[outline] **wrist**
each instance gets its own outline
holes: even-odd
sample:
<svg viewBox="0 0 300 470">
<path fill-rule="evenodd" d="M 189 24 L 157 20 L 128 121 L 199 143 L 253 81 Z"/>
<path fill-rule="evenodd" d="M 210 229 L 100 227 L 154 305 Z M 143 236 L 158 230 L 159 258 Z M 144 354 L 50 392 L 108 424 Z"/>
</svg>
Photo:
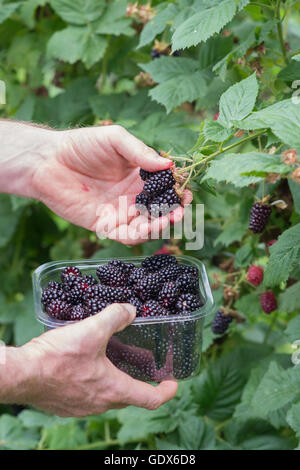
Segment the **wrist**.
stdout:
<svg viewBox="0 0 300 470">
<path fill-rule="evenodd" d="M 19 404 L 23 405 L 30 404 L 34 401 L 35 397 L 38 393 L 41 382 L 41 368 L 39 356 L 24 346 L 22 347 L 6 347 L 2 359 L 4 358 L 0 364 L 0 403 L 7 404 Z"/>
<path fill-rule="evenodd" d="M 43 162 L 45 160 L 56 154 L 58 137 L 59 132 L 49 129 L 25 123 L 12 121 L 0 120 L 1 155 L 0 158 L 1 169 L 0 178 L 0 192 L 15 194 L 28 197 L 39 198 L 35 191 L 33 181 L 35 172 Z"/>
</svg>

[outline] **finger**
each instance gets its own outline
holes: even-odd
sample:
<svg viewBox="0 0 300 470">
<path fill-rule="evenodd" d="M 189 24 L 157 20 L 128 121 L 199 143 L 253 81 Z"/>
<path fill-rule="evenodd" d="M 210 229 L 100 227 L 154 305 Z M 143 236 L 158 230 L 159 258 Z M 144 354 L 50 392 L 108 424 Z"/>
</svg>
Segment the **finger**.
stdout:
<svg viewBox="0 0 300 470">
<path fill-rule="evenodd" d="M 132 378 L 124 374 L 127 378 L 125 386 L 127 391 L 126 400 L 126 405 L 131 405 L 144 408 L 151 410 L 156 409 L 165 403 L 173 398 L 176 394 L 178 386 L 177 382 L 173 380 L 169 380 L 161 382 L 158 386 L 153 386 L 144 382 L 139 381 Z"/>
<path fill-rule="evenodd" d="M 113 138 L 111 139 L 111 143 L 117 152 L 127 160 L 135 167 L 140 167 L 149 171 L 157 171 L 170 168 L 173 164 L 172 161 L 162 157 L 154 150 L 149 147 L 141 141 L 128 132 L 121 126 L 113 126 Z"/>
</svg>

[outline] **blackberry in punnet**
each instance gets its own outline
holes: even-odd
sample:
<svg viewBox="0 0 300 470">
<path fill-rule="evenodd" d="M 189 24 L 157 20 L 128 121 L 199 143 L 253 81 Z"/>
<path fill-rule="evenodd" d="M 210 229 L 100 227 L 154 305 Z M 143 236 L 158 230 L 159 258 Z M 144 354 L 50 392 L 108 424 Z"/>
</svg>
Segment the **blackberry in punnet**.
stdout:
<svg viewBox="0 0 300 470">
<path fill-rule="evenodd" d="M 76 267 L 69 266 L 69 267 L 64 268 L 61 273 L 61 279 L 63 283 L 69 282 L 72 279 L 78 277 L 82 277 L 82 274 L 78 268 Z"/>
<path fill-rule="evenodd" d="M 135 267 L 131 272 L 128 278 L 127 285 L 130 287 L 134 286 L 137 282 L 148 274 L 147 270 L 145 268 L 141 267 Z"/>
<path fill-rule="evenodd" d="M 136 209 L 140 211 L 141 212 L 146 212 L 151 201 L 151 196 L 143 192 L 142 192 L 136 196 L 135 205 Z"/>
<path fill-rule="evenodd" d="M 135 266 L 133 263 L 125 263 L 124 261 L 116 259 L 109 261 L 108 266 L 111 266 L 119 268 L 120 270 L 126 274 L 129 274 Z"/>
<path fill-rule="evenodd" d="M 180 268 L 181 267 L 177 264 L 169 264 L 169 265 L 163 268 L 159 271 L 159 274 L 161 278 L 162 282 L 175 281 L 180 274 L 181 273 Z"/>
<path fill-rule="evenodd" d="M 45 307 L 46 306 L 50 304 L 53 300 L 66 300 L 64 291 L 61 285 L 57 282 L 51 281 L 43 291 L 42 293 L 41 300 L 41 301 Z"/>
<path fill-rule="evenodd" d="M 73 281 L 70 289 L 68 292 L 70 298 L 73 304 L 74 303 L 78 303 L 82 301 L 84 295 L 88 289 L 90 287 L 97 284 L 97 280 L 91 275 L 86 275 L 81 278 L 77 278 Z"/>
<path fill-rule="evenodd" d="M 191 313 L 196 310 L 203 306 L 203 302 L 200 296 L 194 295 L 190 293 L 185 293 L 187 294 L 181 294 L 176 303 L 176 307 L 179 314 L 186 314 Z"/>
<path fill-rule="evenodd" d="M 167 266 L 176 264 L 177 266 L 177 260 L 174 256 L 167 254 L 156 254 L 145 258 L 142 263 L 142 267 L 146 269 L 150 272 L 154 272 L 159 270 Z"/>
<path fill-rule="evenodd" d="M 143 303 L 138 297 L 133 295 L 131 298 L 130 296 L 129 303 L 132 305 L 136 307 L 136 316 L 139 317 L 140 317 L 142 313 L 142 309 Z"/>
<path fill-rule="evenodd" d="M 46 308 L 46 312 L 52 317 L 58 320 L 68 320 L 72 309 L 72 306 L 68 303 L 64 301 L 60 300 L 53 300 Z"/>
<path fill-rule="evenodd" d="M 194 276 L 187 274 L 181 274 L 176 280 L 176 287 L 179 292 L 183 292 L 187 293 L 188 292 L 193 293 L 197 292 L 199 288 L 199 284 L 198 279 Z"/>
<path fill-rule="evenodd" d="M 91 314 L 86 306 L 82 305 L 75 305 L 70 312 L 70 314 L 68 320 L 73 321 L 83 320 L 84 319 L 90 316 L 91 316 Z"/>
<path fill-rule="evenodd" d="M 145 301 L 152 298 L 156 298 L 159 292 L 163 282 L 161 278 L 160 273 L 150 273 L 145 277 L 139 280 L 136 284 L 133 289 L 136 294 L 140 298 Z"/>
<path fill-rule="evenodd" d="M 179 295 L 178 290 L 174 281 L 164 283 L 158 295 L 158 300 L 161 305 L 167 309 L 171 308 L 175 304 L 177 300 Z"/>
<path fill-rule="evenodd" d="M 109 305 L 106 301 L 99 299 L 93 298 L 95 299 L 89 299 L 85 304 L 86 309 L 90 316 L 98 313 L 100 312 Z"/>
<path fill-rule="evenodd" d="M 277 308 L 277 301 L 274 292 L 271 290 L 268 291 L 260 295 L 260 300 L 261 306 L 263 311 L 268 314 L 276 310 Z"/>
<path fill-rule="evenodd" d="M 175 180 L 171 170 L 161 170 L 163 171 L 156 172 L 148 179 L 146 181 L 144 185 L 143 191 L 152 196 L 156 196 L 164 192 L 175 184 Z"/>
<path fill-rule="evenodd" d="M 256 286 L 260 285 L 263 280 L 264 272 L 262 268 L 258 266 L 251 266 L 248 270 L 247 274 L 247 278 L 249 282 L 255 286 Z"/>
<path fill-rule="evenodd" d="M 124 272 L 123 268 L 119 266 L 107 265 L 102 265 L 100 266 L 99 266 L 96 272 L 98 278 L 99 278 L 100 282 L 106 285 L 118 287 L 119 286 L 125 286 L 127 282 L 128 277 L 128 273 Z"/>
<path fill-rule="evenodd" d="M 249 226 L 249 230 L 252 230 L 255 234 L 263 232 L 265 228 L 269 218 L 272 210 L 270 205 L 255 202 L 252 207 L 250 217 Z"/>
<path fill-rule="evenodd" d="M 171 187 L 164 192 L 160 195 L 154 198 L 152 202 L 148 205 L 148 209 L 151 216 L 157 218 L 168 214 L 179 206 L 181 205 L 181 200 L 174 188 Z"/>
<path fill-rule="evenodd" d="M 221 309 L 219 310 L 218 310 L 214 318 L 212 323 L 212 327 L 211 327 L 214 334 L 224 334 L 227 330 L 229 326 L 232 321 L 232 316 L 229 314 L 225 314 L 223 310 Z"/>
<path fill-rule="evenodd" d="M 148 300 L 148 301 L 144 303 L 141 309 L 141 316 L 144 317 L 165 316 L 167 316 L 169 313 L 160 303 L 154 300 Z"/>
<path fill-rule="evenodd" d="M 198 280 L 199 276 L 199 272 L 198 268 L 192 266 L 184 265 L 180 265 L 180 272 L 183 274 L 188 274 L 188 275 L 196 277 Z"/>
</svg>

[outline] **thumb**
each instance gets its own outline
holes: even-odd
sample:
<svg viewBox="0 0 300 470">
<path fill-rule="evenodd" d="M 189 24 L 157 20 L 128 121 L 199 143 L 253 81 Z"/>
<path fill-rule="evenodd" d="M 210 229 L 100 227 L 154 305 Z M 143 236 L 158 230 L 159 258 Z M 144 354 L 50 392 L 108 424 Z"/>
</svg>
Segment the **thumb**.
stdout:
<svg viewBox="0 0 300 470">
<path fill-rule="evenodd" d="M 113 133 L 114 131 L 115 136 L 112 140 L 112 144 L 119 154 L 129 161 L 134 167 L 140 167 L 149 171 L 157 171 L 170 168 L 173 164 L 172 161 L 160 156 L 157 152 L 132 135 L 121 126 L 111 126 L 111 130 L 114 127 Z"/>
</svg>

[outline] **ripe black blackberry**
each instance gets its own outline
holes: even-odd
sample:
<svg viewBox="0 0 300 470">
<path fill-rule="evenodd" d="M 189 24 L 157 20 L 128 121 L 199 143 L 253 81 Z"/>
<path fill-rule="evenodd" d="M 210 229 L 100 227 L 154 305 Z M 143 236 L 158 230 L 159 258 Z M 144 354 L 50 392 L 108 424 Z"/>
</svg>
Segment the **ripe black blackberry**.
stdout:
<svg viewBox="0 0 300 470">
<path fill-rule="evenodd" d="M 187 292 L 194 293 L 199 289 L 199 284 L 198 279 L 194 276 L 187 274 L 181 274 L 176 280 L 176 287 L 179 292 L 182 292 L 189 293 Z"/>
<path fill-rule="evenodd" d="M 186 314 L 191 313 L 196 310 L 203 306 L 203 302 L 199 295 L 194 295 L 190 293 L 185 293 L 187 294 L 181 294 L 176 303 L 176 308 L 178 313 L 181 314 Z"/>
<path fill-rule="evenodd" d="M 58 320 L 68 320 L 70 316 L 71 310 L 72 312 L 72 306 L 68 303 L 64 301 L 60 300 L 53 300 L 46 308 L 46 312 L 52 317 Z"/>
<path fill-rule="evenodd" d="M 252 207 L 250 217 L 249 226 L 249 230 L 251 230 L 255 233 L 261 233 L 263 232 L 265 228 L 271 213 L 272 209 L 270 205 L 264 204 L 257 202 L 255 202 Z"/>
<path fill-rule="evenodd" d="M 117 287 L 109 286 L 98 284 L 87 289 L 83 297 L 83 302 L 87 305 L 90 300 L 94 300 L 95 302 L 102 301 L 110 304 L 116 302 L 122 303 L 127 302 L 132 295 L 132 291 L 126 287 Z"/>
<path fill-rule="evenodd" d="M 143 303 L 137 296 L 133 295 L 132 296 L 131 298 L 130 296 L 129 303 L 132 305 L 136 307 L 136 316 L 139 317 L 140 317 L 142 313 L 142 309 Z"/>
<path fill-rule="evenodd" d="M 157 218 L 168 214 L 172 211 L 176 209 L 181 204 L 181 200 L 174 188 L 171 187 L 161 194 L 153 199 L 153 200 L 148 206 L 148 210 L 152 217 Z"/>
<path fill-rule="evenodd" d="M 164 192 L 175 184 L 175 179 L 174 179 L 172 171 L 168 169 L 153 173 L 153 176 L 146 180 L 144 186 L 143 191 L 152 196 L 156 196 Z"/>
<path fill-rule="evenodd" d="M 130 287 L 134 286 L 137 282 L 148 274 L 147 270 L 145 268 L 141 267 L 135 267 L 131 272 L 128 278 L 127 285 Z"/>
<path fill-rule="evenodd" d="M 132 270 L 136 266 L 132 263 L 125 263 L 124 261 L 116 259 L 112 259 L 114 260 L 109 261 L 108 266 L 111 266 L 119 268 L 122 272 L 128 275 Z"/>
<path fill-rule="evenodd" d="M 151 52 L 151 56 L 153 60 L 160 57 L 161 55 L 159 51 L 158 51 L 154 48 L 152 48 Z"/>
<path fill-rule="evenodd" d="M 66 295 L 61 285 L 57 282 L 51 281 L 43 291 L 42 293 L 41 300 L 42 303 L 45 307 L 55 300 L 68 300 Z"/>
<path fill-rule="evenodd" d="M 90 287 L 97 284 L 97 280 L 91 275 L 85 275 L 81 278 L 77 278 L 71 282 L 70 289 L 69 287 L 70 281 L 65 284 L 65 289 L 67 285 L 68 289 L 69 288 L 67 291 L 70 299 L 72 303 L 76 304 L 81 302 L 85 293 L 89 287 Z"/>
<path fill-rule="evenodd" d="M 64 268 L 61 273 L 61 279 L 63 283 L 67 283 L 68 282 L 72 279 L 78 277 L 82 277 L 82 274 L 80 270 L 76 267 L 69 266 L 69 267 Z"/>
<path fill-rule="evenodd" d="M 159 270 L 167 266 L 172 265 L 177 265 L 177 260 L 174 256 L 167 254 L 156 254 L 145 258 L 142 263 L 142 267 L 146 269 L 146 270 L 150 272 L 154 272 Z"/>
<path fill-rule="evenodd" d="M 158 295 L 158 300 L 161 305 L 167 309 L 171 308 L 175 304 L 177 300 L 179 295 L 178 290 L 174 281 L 164 283 Z"/>
<path fill-rule="evenodd" d="M 225 315 L 223 310 L 221 309 L 219 310 L 218 310 L 214 318 L 212 323 L 212 327 L 211 327 L 214 334 L 224 334 L 227 330 L 232 320 L 233 319 L 231 315 L 227 314 Z"/>
<path fill-rule="evenodd" d="M 68 320 L 73 321 L 83 320 L 84 319 L 90 316 L 91 316 L 91 314 L 86 306 L 82 305 L 75 305 L 70 312 L 70 314 Z"/>
<path fill-rule="evenodd" d="M 148 205 L 150 204 L 151 200 L 151 196 L 143 192 L 142 192 L 136 196 L 135 205 L 136 208 L 141 212 L 146 212 L 148 209 Z"/>
<path fill-rule="evenodd" d="M 150 177 L 154 175 L 154 172 L 152 172 L 145 170 L 141 168 L 140 167 L 139 173 L 142 180 L 145 181 L 150 178 Z"/>
<path fill-rule="evenodd" d="M 180 266 L 177 264 L 169 264 L 169 265 L 163 268 L 159 271 L 159 274 L 161 278 L 162 282 L 175 281 L 177 278 L 181 273 Z"/>
<path fill-rule="evenodd" d="M 192 266 L 184 265 L 180 265 L 180 272 L 183 274 L 188 274 L 188 275 L 196 277 L 198 280 L 199 276 L 199 272 L 198 268 Z"/>
<path fill-rule="evenodd" d="M 98 278 L 99 278 L 100 282 L 106 285 L 118 287 L 121 286 L 126 286 L 126 285 L 128 278 L 128 273 L 124 272 L 123 268 L 119 266 L 109 265 L 103 265 L 99 266 L 96 272 Z"/>
<path fill-rule="evenodd" d="M 151 273 L 144 277 L 137 282 L 134 287 L 133 290 L 138 297 L 144 301 L 148 300 L 152 298 L 156 298 L 159 292 L 163 282 L 161 278 L 160 273 Z"/>
<path fill-rule="evenodd" d="M 87 311 L 89 314 L 89 315 L 93 315 L 98 313 L 100 312 L 109 305 L 107 302 L 98 298 L 99 299 L 94 298 L 96 299 L 90 299 L 85 302 L 85 306 Z"/>
<path fill-rule="evenodd" d="M 148 300 L 148 301 L 144 303 L 141 309 L 141 316 L 144 317 L 165 316 L 167 316 L 169 313 L 160 303 L 154 300 Z"/>
</svg>

